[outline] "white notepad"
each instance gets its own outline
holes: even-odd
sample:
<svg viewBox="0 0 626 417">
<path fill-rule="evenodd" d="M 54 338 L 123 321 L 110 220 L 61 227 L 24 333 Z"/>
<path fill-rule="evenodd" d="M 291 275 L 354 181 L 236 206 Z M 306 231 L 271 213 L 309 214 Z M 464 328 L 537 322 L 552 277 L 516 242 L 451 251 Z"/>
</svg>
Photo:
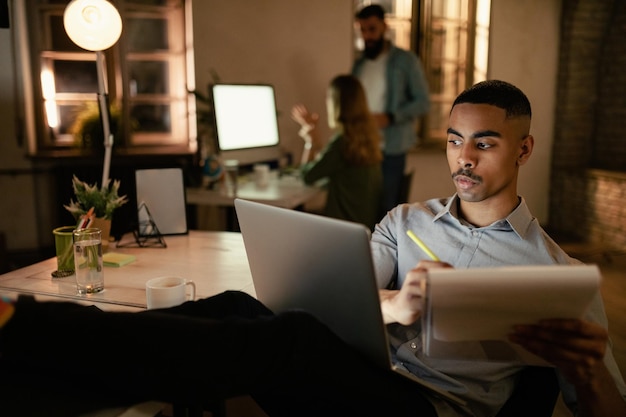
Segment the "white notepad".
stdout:
<svg viewBox="0 0 626 417">
<path fill-rule="evenodd" d="M 458 349 L 446 349 L 448 343 L 508 341 L 507 336 L 515 324 L 530 324 L 546 318 L 581 318 L 600 289 L 601 274 L 597 265 L 533 265 L 484 268 L 454 269 L 434 269 L 429 271 L 424 290 L 426 295 L 422 320 L 424 340 L 424 350 L 427 355 L 442 358 Z M 500 359 L 503 354 L 495 349 L 493 353 Z M 493 343 L 486 343 L 485 346 L 498 346 Z"/>
</svg>

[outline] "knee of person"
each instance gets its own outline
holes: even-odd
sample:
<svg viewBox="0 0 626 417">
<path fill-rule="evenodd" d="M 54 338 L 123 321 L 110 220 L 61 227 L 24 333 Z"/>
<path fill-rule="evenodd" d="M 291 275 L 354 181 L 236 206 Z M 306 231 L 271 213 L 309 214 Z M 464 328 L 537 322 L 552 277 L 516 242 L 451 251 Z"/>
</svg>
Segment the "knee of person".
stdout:
<svg viewBox="0 0 626 417">
<path fill-rule="evenodd" d="M 254 303 L 259 303 L 256 299 L 250 295 L 242 291 L 234 290 L 227 290 L 208 298 L 213 300 L 217 300 L 223 303 L 233 305 L 244 305 Z"/>
<path fill-rule="evenodd" d="M 224 297 L 232 299 L 234 301 L 250 301 L 255 300 L 255 298 L 248 294 L 242 291 L 234 290 L 227 290 L 216 296 L 220 297 Z"/>
<path fill-rule="evenodd" d="M 220 298 L 221 305 L 229 306 L 228 308 L 235 310 L 241 317 L 247 317 L 272 316 L 273 312 L 262 303 L 254 297 L 242 291 L 232 290 L 227 290 L 216 296 Z"/>
</svg>

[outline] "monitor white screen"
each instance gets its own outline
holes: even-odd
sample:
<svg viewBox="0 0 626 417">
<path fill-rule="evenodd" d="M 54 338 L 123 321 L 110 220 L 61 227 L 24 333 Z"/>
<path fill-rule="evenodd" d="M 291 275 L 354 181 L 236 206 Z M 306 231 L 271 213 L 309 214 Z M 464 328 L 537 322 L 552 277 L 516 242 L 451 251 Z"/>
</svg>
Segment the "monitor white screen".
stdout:
<svg viewBox="0 0 626 417">
<path fill-rule="evenodd" d="M 278 157 L 279 146 L 279 133 L 276 109 L 274 89 L 272 85 L 254 84 L 216 84 L 211 87 L 218 149 L 223 158 L 234 159 L 239 159 L 242 164 L 257 162 Z"/>
</svg>

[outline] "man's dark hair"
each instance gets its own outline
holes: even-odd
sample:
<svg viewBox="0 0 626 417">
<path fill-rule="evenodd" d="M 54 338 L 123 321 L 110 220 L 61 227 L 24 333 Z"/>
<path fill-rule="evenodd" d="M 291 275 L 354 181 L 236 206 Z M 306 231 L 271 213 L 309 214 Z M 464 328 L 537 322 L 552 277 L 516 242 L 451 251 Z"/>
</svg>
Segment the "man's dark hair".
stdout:
<svg viewBox="0 0 626 417">
<path fill-rule="evenodd" d="M 355 14 L 356 19 L 366 19 L 374 16 L 384 21 L 385 15 L 385 11 L 382 6 L 376 4 L 372 4 L 363 8 Z"/>
<path fill-rule="evenodd" d="M 452 106 L 452 108 L 458 104 L 466 103 L 477 104 L 489 104 L 504 109 L 506 113 L 506 118 L 521 116 L 532 117 L 531 107 L 530 103 L 526 95 L 518 88 L 507 82 L 499 80 L 487 80 L 476 84 L 459 94 Z"/>
</svg>

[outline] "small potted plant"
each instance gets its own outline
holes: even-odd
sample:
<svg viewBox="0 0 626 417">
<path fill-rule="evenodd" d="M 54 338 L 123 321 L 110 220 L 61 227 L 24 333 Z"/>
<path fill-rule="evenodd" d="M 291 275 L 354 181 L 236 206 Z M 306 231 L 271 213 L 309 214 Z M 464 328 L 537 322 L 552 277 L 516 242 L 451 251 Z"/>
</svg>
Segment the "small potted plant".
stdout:
<svg viewBox="0 0 626 417">
<path fill-rule="evenodd" d="M 100 189 L 96 184 L 91 185 L 82 181 L 74 175 L 72 181 L 73 189 L 76 200 L 71 199 L 69 205 L 63 205 L 74 217 L 79 227 L 78 222 L 82 220 L 89 221 L 88 217 L 93 216 L 90 226 L 102 229 L 102 236 L 103 246 L 107 246 L 109 237 L 112 217 L 115 210 L 121 206 L 128 202 L 127 195 L 119 196 L 118 192 L 120 184 L 120 180 L 114 180 L 112 185 L 108 179 Z"/>
</svg>

